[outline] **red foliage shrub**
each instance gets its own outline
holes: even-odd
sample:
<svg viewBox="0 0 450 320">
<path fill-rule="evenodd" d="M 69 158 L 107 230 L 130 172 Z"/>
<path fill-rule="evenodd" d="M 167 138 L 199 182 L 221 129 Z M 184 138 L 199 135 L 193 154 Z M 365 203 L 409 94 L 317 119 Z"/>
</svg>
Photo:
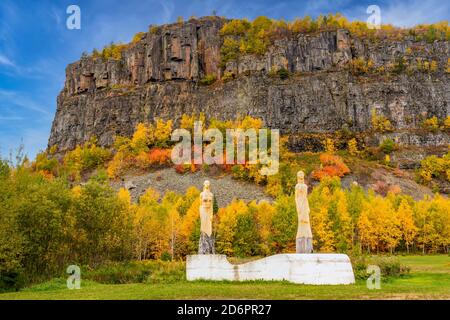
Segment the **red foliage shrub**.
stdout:
<svg viewBox="0 0 450 320">
<path fill-rule="evenodd" d="M 149 161 L 152 164 L 157 164 L 161 165 L 165 164 L 170 163 L 171 159 L 171 149 L 154 148 L 149 151 L 148 155 Z"/>
<path fill-rule="evenodd" d="M 174 166 L 176 172 L 180 174 L 184 174 L 185 172 L 185 166 L 182 164 L 178 164 Z"/>
<path fill-rule="evenodd" d="M 332 154 L 325 153 L 320 155 L 321 168 L 319 170 L 315 170 L 312 175 L 315 180 L 321 180 L 325 177 L 333 177 L 335 176 L 342 177 L 350 172 L 350 170 L 340 157 Z"/>
</svg>

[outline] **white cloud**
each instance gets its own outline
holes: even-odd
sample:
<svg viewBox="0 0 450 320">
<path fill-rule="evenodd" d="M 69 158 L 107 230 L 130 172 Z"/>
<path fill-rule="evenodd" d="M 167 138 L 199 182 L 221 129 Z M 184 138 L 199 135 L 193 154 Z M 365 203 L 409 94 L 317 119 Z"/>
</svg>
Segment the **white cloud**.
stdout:
<svg viewBox="0 0 450 320">
<path fill-rule="evenodd" d="M 15 65 L 9 58 L 4 55 L 0 53 L 0 65 L 4 65 L 10 67 L 14 67 Z"/>
<path fill-rule="evenodd" d="M 449 19 L 450 6 L 450 2 L 439 0 L 430 0 L 426 1 L 420 0 L 406 0 L 378 4 L 381 11 L 381 24 L 390 24 L 401 27 L 410 27 L 418 24 L 429 23 L 433 23 Z M 369 15 L 365 12 L 367 7 L 361 4 L 353 6 L 347 10 L 343 10 L 342 13 L 351 20 L 358 20 L 365 21 Z"/>
<path fill-rule="evenodd" d="M 167 23 L 168 21 L 169 23 L 171 19 L 174 11 L 174 7 L 175 7 L 174 3 L 170 1 L 162 0 L 163 1 L 159 1 L 159 5 L 162 6 L 163 10 L 162 20 Z"/>
<path fill-rule="evenodd" d="M 23 108 L 43 114 L 49 116 L 52 114 L 38 103 L 31 99 L 26 96 L 22 93 L 15 91 L 6 90 L 0 89 L 0 105 L 10 105 L 19 107 Z"/>
<path fill-rule="evenodd" d="M 19 121 L 24 120 L 24 118 L 19 116 L 1 116 L 0 114 L 0 121 Z"/>
<path fill-rule="evenodd" d="M 448 19 L 448 13 L 450 10 L 450 5 L 448 1 L 434 0 L 427 1 L 419 0 L 411 0 L 413 1 L 397 2 L 391 2 L 386 6 L 380 6 L 381 10 L 382 23 L 390 23 L 397 26 L 408 27 L 422 23 L 432 23 L 447 19 Z"/>
</svg>

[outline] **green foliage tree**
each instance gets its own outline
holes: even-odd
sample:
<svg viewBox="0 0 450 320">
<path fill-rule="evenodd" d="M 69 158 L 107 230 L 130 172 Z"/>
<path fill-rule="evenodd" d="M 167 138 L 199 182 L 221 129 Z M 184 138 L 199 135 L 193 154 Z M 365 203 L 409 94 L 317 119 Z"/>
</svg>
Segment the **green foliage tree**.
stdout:
<svg viewBox="0 0 450 320">
<path fill-rule="evenodd" d="M 392 139 L 388 138 L 385 138 L 381 143 L 379 147 L 385 154 L 389 154 L 393 152 L 395 148 L 395 143 Z"/>
<path fill-rule="evenodd" d="M 236 228 L 234 236 L 233 247 L 234 254 L 239 257 L 252 256 L 259 254 L 258 248 L 259 248 L 260 239 L 256 225 L 255 218 L 252 211 L 248 210 L 247 211 L 239 215 L 237 219 Z"/>
<path fill-rule="evenodd" d="M 275 204 L 276 212 L 273 217 L 271 229 L 272 233 L 270 236 L 270 241 L 273 245 L 273 251 L 277 253 L 292 251 L 295 247 L 295 240 L 297 228 L 297 216 L 295 202 L 292 196 L 280 196 Z"/>
<path fill-rule="evenodd" d="M 77 260 L 83 263 L 91 263 L 98 264 L 106 260 L 120 260 L 130 258 L 132 234 L 132 217 L 128 214 L 126 206 L 118 199 L 113 191 L 108 185 L 100 183 L 96 181 L 89 181 L 82 189 L 80 194 L 75 198 L 71 207 L 70 212 L 75 221 L 76 238 L 77 252 L 84 252 Z"/>
</svg>

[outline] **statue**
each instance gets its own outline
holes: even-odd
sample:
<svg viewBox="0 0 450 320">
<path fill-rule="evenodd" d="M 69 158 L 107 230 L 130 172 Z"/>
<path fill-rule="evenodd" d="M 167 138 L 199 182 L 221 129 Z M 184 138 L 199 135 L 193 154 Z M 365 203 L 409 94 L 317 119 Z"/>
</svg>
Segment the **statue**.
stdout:
<svg viewBox="0 0 450 320">
<path fill-rule="evenodd" d="M 312 242 L 312 235 L 309 216 L 310 210 L 307 197 L 307 190 L 308 188 L 304 181 L 304 174 L 302 170 L 297 173 L 297 184 L 295 187 L 295 198 L 296 206 L 298 217 L 298 228 L 296 238 L 296 253 L 312 253 L 313 249 Z"/>
<path fill-rule="evenodd" d="M 210 183 L 207 179 L 204 183 L 204 187 L 202 192 L 200 194 L 200 216 L 201 224 L 200 231 L 199 250 L 199 254 L 215 254 L 214 245 L 214 239 L 212 233 L 213 207 L 213 195 L 210 190 Z"/>
</svg>

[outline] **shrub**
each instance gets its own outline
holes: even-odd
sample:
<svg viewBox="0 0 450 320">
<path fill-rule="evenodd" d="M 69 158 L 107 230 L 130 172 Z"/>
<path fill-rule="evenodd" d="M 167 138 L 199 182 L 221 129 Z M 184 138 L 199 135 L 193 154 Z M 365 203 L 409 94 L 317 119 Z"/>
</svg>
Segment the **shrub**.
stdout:
<svg viewBox="0 0 450 320">
<path fill-rule="evenodd" d="M 395 148 L 395 142 L 390 138 L 386 138 L 380 143 L 379 148 L 380 150 L 386 154 L 390 154 Z"/>
<path fill-rule="evenodd" d="M 350 170 L 347 166 L 343 161 L 341 157 L 334 155 L 329 154 L 325 153 L 320 155 L 321 168 L 317 170 L 313 171 L 312 177 L 317 180 L 321 180 L 327 177 L 341 177 L 350 172 Z"/>
<path fill-rule="evenodd" d="M 152 164 L 150 160 L 149 155 L 147 152 L 143 151 L 138 154 L 138 155 L 134 157 L 134 161 L 135 161 L 137 167 L 142 170 L 148 169 Z"/>
<path fill-rule="evenodd" d="M 118 44 L 111 43 L 109 46 L 105 46 L 101 52 L 100 54 L 95 48 L 93 52 L 93 57 L 100 57 L 104 60 L 110 60 L 108 59 L 116 60 L 120 60 L 122 57 L 122 53 L 128 46 L 125 44 L 118 43 Z"/>
<path fill-rule="evenodd" d="M 399 74 L 405 72 L 408 67 L 408 65 L 406 60 L 404 57 L 400 57 L 396 59 L 392 67 L 392 72 L 396 74 Z"/>
<path fill-rule="evenodd" d="M 41 152 L 36 155 L 36 159 L 35 160 L 32 164 L 32 168 L 36 171 L 42 171 L 50 173 L 55 177 L 58 173 L 59 165 L 59 161 L 54 157 L 49 157 L 49 153 L 45 152 Z"/>
<path fill-rule="evenodd" d="M 220 31 L 221 35 L 226 36 L 228 35 L 233 36 L 242 36 L 246 34 L 251 27 L 251 23 L 246 19 L 233 19 L 224 25 Z"/>
<path fill-rule="evenodd" d="M 11 170 L 9 165 L 7 161 L 0 159 L 0 179 L 4 179 L 8 177 L 9 177 Z"/>
<path fill-rule="evenodd" d="M 421 167 L 419 172 L 421 177 L 424 182 L 430 182 L 434 178 L 443 177 L 445 176 L 448 180 L 447 172 L 450 168 L 450 158 L 449 154 L 448 154 L 441 158 L 434 155 L 427 157 L 421 161 Z"/>
<path fill-rule="evenodd" d="M 408 266 L 403 265 L 397 257 L 388 257 L 378 256 L 375 258 L 373 258 L 372 263 L 379 266 L 381 270 L 381 275 L 385 277 L 398 277 L 406 275 L 409 273 L 410 269 Z"/>
<path fill-rule="evenodd" d="M 223 76 L 222 75 L 222 80 L 223 82 L 227 82 L 232 80 L 236 77 L 235 76 L 232 72 L 225 72 Z"/>
<path fill-rule="evenodd" d="M 244 179 L 244 180 L 248 179 L 248 175 L 246 170 L 245 170 L 244 166 L 240 164 L 237 164 L 232 166 L 231 171 L 234 178 L 239 179 Z"/>
<path fill-rule="evenodd" d="M 133 153 L 137 154 L 143 151 L 145 152 L 149 150 L 149 146 L 153 144 L 154 140 L 153 127 L 150 125 L 142 123 L 138 123 L 132 138 L 130 142 L 130 148 Z"/>
<path fill-rule="evenodd" d="M 330 138 L 326 138 L 323 142 L 323 145 L 326 153 L 330 153 L 331 154 L 335 153 L 336 149 L 334 141 Z"/>
<path fill-rule="evenodd" d="M 430 64 L 430 72 L 434 73 L 435 72 L 437 71 L 438 67 L 437 62 L 434 60 L 432 60 Z"/>
<path fill-rule="evenodd" d="M 239 54 L 239 46 L 240 48 L 239 42 L 235 39 L 228 37 L 226 38 L 225 38 L 220 50 L 221 54 L 221 67 L 224 68 L 228 62 L 236 60 Z"/>
<path fill-rule="evenodd" d="M 349 140 L 347 144 L 348 146 L 348 151 L 350 155 L 354 156 L 358 155 L 359 151 L 358 150 L 357 143 L 356 139 L 352 138 L 354 139 Z"/>
<path fill-rule="evenodd" d="M 374 64 L 372 60 L 366 60 L 362 57 L 357 57 L 359 58 L 355 58 L 350 61 L 350 71 L 355 75 L 359 75 L 366 74 L 373 71 Z"/>
<path fill-rule="evenodd" d="M 222 66 L 226 65 L 226 62 L 235 60 L 241 54 L 254 54 L 261 55 L 265 53 L 270 42 L 269 36 L 271 31 L 273 28 L 273 20 L 269 19 L 266 17 L 258 17 L 251 23 L 245 19 L 234 19 L 224 25 L 221 31 L 221 35 L 225 37 L 221 50 L 222 56 Z"/>
<path fill-rule="evenodd" d="M 185 279 L 184 272 L 184 262 L 173 262 L 157 260 L 143 260 L 145 261 L 121 262 L 109 262 L 104 264 L 97 268 L 92 268 L 88 267 L 82 268 L 82 275 L 83 279 L 95 281 L 100 283 L 109 284 L 142 283 L 153 283 L 179 281 Z"/>
<path fill-rule="evenodd" d="M 150 159 L 150 164 L 154 164 L 163 165 L 169 163 L 170 163 L 171 157 L 171 149 L 152 148 L 154 149 L 151 149 L 148 155 L 149 161 Z"/>
<path fill-rule="evenodd" d="M 384 164 L 388 166 L 391 165 L 391 159 L 389 154 L 387 154 L 385 155 Z"/>
<path fill-rule="evenodd" d="M 139 32 L 137 33 L 133 36 L 132 43 L 136 43 L 140 41 L 144 37 L 146 33 L 144 32 Z"/>
<path fill-rule="evenodd" d="M 431 117 L 433 118 L 426 119 L 423 121 L 422 126 L 425 129 L 432 132 L 437 132 L 439 129 L 439 122 L 437 117 L 435 116 Z"/>
<path fill-rule="evenodd" d="M 446 131 L 450 131 L 450 116 L 447 116 L 445 120 L 444 121 L 444 128 Z"/>
<path fill-rule="evenodd" d="M 166 261 L 164 262 L 170 261 L 172 260 L 172 256 L 171 255 L 168 251 L 164 251 L 161 255 L 160 260 L 162 261 Z"/>
<path fill-rule="evenodd" d="M 154 146 L 162 148 L 168 147 L 170 143 L 170 138 L 172 131 L 173 120 L 169 120 L 165 122 L 161 119 L 157 119 L 153 134 L 154 136 Z"/>
<path fill-rule="evenodd" d="M 314 19 L 309 16 L 302 18 L 297 18 L 292 22 L 270 19 L 264 16 L 258 17 L 251 22 L 245 19 L 234 19 L 226 23 L 221 30 L 221 34 L 225 39 L 229 38 L 233 38 L 240 42 L 240 53 L 245 54 L 263 54 L 274 41 L 283 37 L 290 36 L 300 33 L 311 33 L 319 31 L 327 31 L 341 29 L 343 28 L 349 30 L 351 34 L 359 37 L 373 39 L 373 40 L 386 38 L 398 41 L 407 37 L 414 37 L 417 41 L 424 40 L 431 42 L 435 40 L 449 40 L 450 29 L 447 21 L 440 22 L 435 24 L 425 25 L 420 25 L 407 29 L 398 28 L 391 25 L 381 25 L 379 30 L 367 29 L 367 22 L 357 21 L 349 21 L 340 14 L 330 14 L 326 15 L 321 15 Z M 400 72 L 406 68 L 406 62 L 403 57 L 399 57 L 394 70 L 396 72 Z M 408 56 L 411 52 L 407 49 Z M 365 61 L 362 67 L 366 67 Z"/>
<path fill-rule="evenodd" d="M 187 166 L 189 166 L 187 170 L 185 164 L 178 164 L 174 166 L 175 171 L 179 174 L 183 174 L 188 170 L 190 169 L 190 165 Z"/>
<path fill-rule="evenodd" d="M 402 264 L 397 257 L 387 256 L 386 257 L 380 256 L 367 256 L 364 255 L 360 256 L 352 256 L 351 260 L 356 280 L 366 280 L 369 276 L 367 269 L 369 265 L 375 265 L 380 267 L 381 277 L 381 281 L 385 281 L 395 277 L 401 277 L 409 274 L 410 270 L 408 266 Z"/>
<path fill-rule="evenodd" d="M 277 72 L 278 77 L 283 80 L 289 78 L 290 75 L 288 70 L 284 68 L 280 68 Z"/>
<path fill-rule="evenodd" d="M 96 168 L 106 163 L 111 157 L 111 151 L 105 148 L 100 147 L 96 146 L 96 139 L 92 138 L 89 142 L 86 143 L 82 146 L 78 145 L 74 150 L 67 152 L 63 159 L 63 163 L 69 174 L 76 180 L 80 178 L 80 175 L 83 171 Z"/>
<path fill-rule="evenodd" d="M 154 25 L 150 27 L 150 32 L 151 34 L 155 34 L 157 33 L 159 29 L 158 26 Z"/>
<path fill-rule="evenodd" d="M 393 131 L 393 128 L 390 121 L 384 116 L 382 115 L 377 115 L 376 110 L 372 109 L 371 121 L 373 129 L 382 133 L 386 132 L 390 132 Z"/>
<path fill-rule="evenodd" d="M 166 122 L 161 119 L 156 119 L 156 125 L 140 123 L 136 125 L 136 129 L 131 139 L 124 137 L 117 136 L 114 143 L 114 147 L 117 151 L 113 159 L 108 166 L 108 175 L 112 178 L 119 176 L 125 168 L 137 167 L 141 169 L 146 169 L 154 165 L 161 165 L 169 163 L 171 151 L 168 147 L 170 143 L 170 137 L 172 130 L 172 119 Z"/>
<path fill-rule="evenodd" d="M 199 84 L 207 86 L 213 84 L 217 79 L 216 75 L 212 74 L 207 74 L 206 76 L 201 79 L 200 78 Z"/>
</svg>

